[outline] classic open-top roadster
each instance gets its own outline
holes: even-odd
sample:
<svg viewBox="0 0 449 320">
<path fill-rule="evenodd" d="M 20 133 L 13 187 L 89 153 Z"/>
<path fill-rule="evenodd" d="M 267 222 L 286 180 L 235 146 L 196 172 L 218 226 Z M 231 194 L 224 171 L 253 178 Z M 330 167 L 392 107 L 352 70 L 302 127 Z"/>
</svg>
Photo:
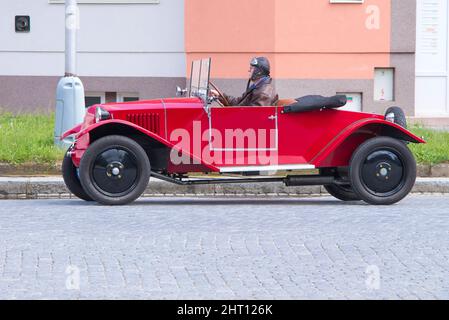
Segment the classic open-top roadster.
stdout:
<svg viewBox="0 0 449 320">
<path fill-rule="evenodd" d="M 288 186 L 313 185 L 324 185 L 330 194 L 343 201 L 362 200 L 373 205 L 386 205 L 396 203 L 408 195 L 414 185 L 416 177 L 416 163 L 407 143 L 426 143 L 422 139 L 414 135 L 405 128 L 405 118 L 400 108 L 392 107 L 383 115 L 337 110 L 346 103 L 346 96 L 327 97 L 311 96 L 289 101 L 281 100 L 274 106 L 250 107 L 220 106 L 215 99 L 209 96 L 209 85 L 215 86 L 209 80 L 210 58 L 193 62 L 190 89 L 187 97 L 123 103 L 112 103 L 97 105 L 88 108 L 83 123 L 65 133 L 61 139 L 74 135 L 74 141 L 64 158 L 62 171 L 65 182 L 70 191 L 78 197 L 88 201 L 93 200 L 106 205 L 120 205 L 130 203 L 143 194 L 151 176 L 160 179 L 182 185 L 256 182 L 260 183 L 283 182 Z M 198 178 L 198 173 L 203 173 L 202 178 Z"/>
</svg>

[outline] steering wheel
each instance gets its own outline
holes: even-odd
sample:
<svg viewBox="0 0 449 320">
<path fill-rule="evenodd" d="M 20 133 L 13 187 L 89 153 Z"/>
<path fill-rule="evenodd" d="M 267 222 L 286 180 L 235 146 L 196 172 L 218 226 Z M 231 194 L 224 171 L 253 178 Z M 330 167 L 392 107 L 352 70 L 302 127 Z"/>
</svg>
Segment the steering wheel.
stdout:
<svg viewBox="0 0 449 320">
<path fill-rule="evenodd" d="M 221 101 L 217 100 L 218 103 L 222 106 L 229 106 L 229 103 L 227 99 L 219 88 L 211 81 L 209 81 L 209 83 L 218 93 L 220 97 L 224 101 L 224 105 Z"/>
</svg>

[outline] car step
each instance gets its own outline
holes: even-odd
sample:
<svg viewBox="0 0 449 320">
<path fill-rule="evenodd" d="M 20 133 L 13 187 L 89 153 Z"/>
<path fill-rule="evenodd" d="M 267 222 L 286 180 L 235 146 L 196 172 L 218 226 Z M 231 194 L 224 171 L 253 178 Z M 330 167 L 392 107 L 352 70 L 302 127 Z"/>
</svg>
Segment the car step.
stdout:
<svg viewBox="0 0 449 320">
<path fill-rule="evenodd" d="M 236 178 L 228 179 L 224 178 L 204 179 L 196 179 L 182 178 L 165 175 L 160 173 L 152 172 L 151 175 L 156 178 L 162 180 L 180 185 L 194 185 L 217 184 L 247 183 L 276 182 L 283 182 L 287 186 L 302 186 L 325 185 L 336 183 L 338 183 L 334 176 L 303 175 L 301 176 L 273 177 L 265 177 L 243 178 Z"/>
</svg>

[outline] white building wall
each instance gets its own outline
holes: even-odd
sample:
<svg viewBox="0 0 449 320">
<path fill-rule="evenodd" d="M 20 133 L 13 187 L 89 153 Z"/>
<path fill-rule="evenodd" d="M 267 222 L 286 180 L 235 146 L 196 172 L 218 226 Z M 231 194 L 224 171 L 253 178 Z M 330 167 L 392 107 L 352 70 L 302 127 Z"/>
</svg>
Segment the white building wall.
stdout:
<svg viewBox="0 0 449 320">
<path fill-rule="evenodd" d="M 448 0 L 417 0 L 417 38 L 416 61 L 416 116 L 427 117 L 449 116 L 449 12 Z"/>
<path fill-rule="evenodd" d="M 185 77 L 186 71 L 184 45 L 184 0 L 160 0 L 159 4 L 79 4 L 80 14 L 80 29 L 78 33 L 78 75 L 83 76 L 172 77 Z M 60 76 L 64 74 L 64 4 L 51 4 L 48 0 L 0 0 L 0 75 L 19 76 L 23 75 L 44 76 Z M 14 29 L 14 15 L 31 15 L 31 31 L 27 33 L 16 33 Z"/>
</svg>

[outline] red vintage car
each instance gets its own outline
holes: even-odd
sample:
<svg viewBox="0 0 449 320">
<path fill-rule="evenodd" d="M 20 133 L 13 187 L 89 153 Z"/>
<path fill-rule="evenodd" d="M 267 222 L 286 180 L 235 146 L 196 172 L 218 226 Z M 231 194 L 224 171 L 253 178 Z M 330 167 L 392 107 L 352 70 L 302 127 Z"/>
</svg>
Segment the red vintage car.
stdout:
<svg viewBox="0 0 449 320">
<path fill-rule="evenodd" d="M 407 143 L 426 143 L 406 129 L 405 118 L 400 108 L 392 107 L 384 115 L 338 110 L 345 102 L 345 97 L 338 96 L 329 98 L 310 96 L 294 100 L 280 100 L 276 106 L 250 107 L 221 106 L 209 94 L 209 87 L 214 85 L 209 80 L 210 58 L 193 62 L 188 97 L 121 103 L 112 103 L 97 105 L 88 108 L 83 123 L 65 133 L 61 139 L 74 135 L 74 140 L 63 161 L 62 173 L 68 189 L 79 198 L 107 205 L 121 205 L 129 203 L 141 196 L 152 177 L 182 185 L 204 184 L 284 182 L 286 186 L 323 185 L 330 194 L 343 201 L 362 200 L 373 205 L 389 205 L 399 201 L 408 195 L 414 185 L 416 177 L 416 163 Z M 186 93 L 178 88 L 180 94 Z M 204 178 L 198 178 L 200 172 Z"/>
</svg>

